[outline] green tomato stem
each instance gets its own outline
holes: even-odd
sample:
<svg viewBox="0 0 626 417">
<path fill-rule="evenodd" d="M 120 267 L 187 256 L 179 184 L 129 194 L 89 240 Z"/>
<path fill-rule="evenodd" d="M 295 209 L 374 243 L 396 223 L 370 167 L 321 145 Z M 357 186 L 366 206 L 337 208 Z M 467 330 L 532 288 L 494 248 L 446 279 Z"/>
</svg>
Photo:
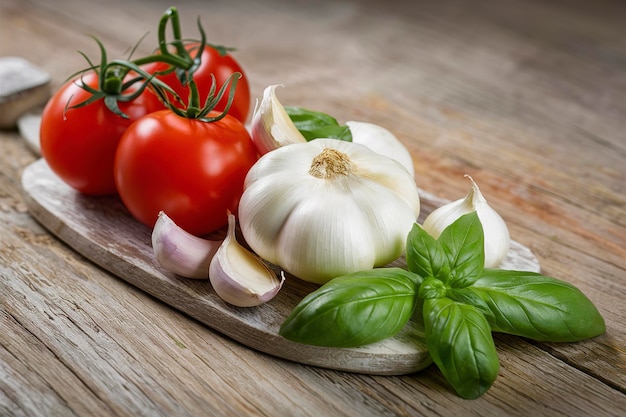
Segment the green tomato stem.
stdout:
<svg viewBox="0 0 626 417">
<path fill-rule="evenodd" d="M 166 10 L 159 23 L 158 34 L 159 44 L 159 48 L 162 54 L 169 54 L 167 47 L 165 31 L 166 30 L 168 21 L 171 21 L 174 40 L 171 44 L 175 47 L 179 56 L 184 56 L 188 54 L 182 41 L 182 36 L 180 28 L 180 21 L 178 12 L 176 7 L 171 7 Z"/>
<path fill-rule="evenodd" d="M 92 70 L 98 73 L 99 82 L 97 89 L 82 85 L 93 97 L 71 107 L 81 107 L 102 98 L 106 98 L 107 108 L 122 117 L 128 117 L 118 108 L 117 101 L 131 101 L 144 91 L 147 86 L 151 85 L 158 96 L 171 110 L 183 117 L 198 119 L 207 122 L 219 120 L 227 114 L 232 103 L 237 82 L 243 74 L 233 73 L 216 94 L 215 77 L 205 104 L 200 103 L 199 93 L 193 78 L 195 71 L 200 67 L 202 54 L 207 44 L 205 32 L 198 18 L 198 29 L 201 34 L 196 53 L 192 56 L 188 50 L 182 36 L 179 14 L 176 7 L 169 7 L 160 18 L 158 29 L 158 53 L 132 60 L 116 60 L 108 62 L 106 50 L 101 42 L 94 37 L 100 49 L 100 62 L 95 66 L 85 54 L 80 52 L 91 66 L 76 73 L 72 77 Z M 182 111 L 171 104 L 167 92 L 180 101 L 178 95 L 166 84 L 156 77 L 175 71 L 181 83 L 190 87 L 189 105 Z M 222 98 L 229 86 L 228 104 L 222 114 L 214 117 L 206 117 Z M 148 73 L 140 68 L 143 64 L 159 62 L 169 65 L 166 69 L 153 74 Z M 142 87 L 132 94 L 123 94 L 134 82 L 142 82 Z M 173 41 L 167 43 L 166 28 L 171 21 Z M 232 48 L 210 45 L 224 55 Z M 126 76 L 132 71 L 139 75 L 127 81 Z M 169 46 L 173 46 L 175 51 L 170 51 Z"/>
<path fill-rule="evenodd" d="M 186 116 L 189 118 L 194 118 L 194 119 L 198 117 L 202 110 L 200 105 L 199 92 L 195 81 L 191 80 L 189 84 L 189 103 L 186 112 Z"/>
<path fill-rule="evenodd" d="M 195 119 L 204 122 L 215 122 L 225 117 L 228 113 L 233 102 L 236 89 L 236 85 L 238 81 L 242 76 L 240 72 L 235 72 L 228 78 L 216 93 L 216 79 L 212 73 L 212 84 L 205 103 L 201 106 L 200 101 L 199 92 L 195 83 L 192 79 L 189 84 L 190 91 L 188 104 L 186 109 L 180 109 L 168 104 L 171 111 L 184 118 Z M 228 94 L 227 103 L 223 111 L 217 115 L 212 117 L 207 117 L 226 93 L 228 88 Z"/>
</svg>

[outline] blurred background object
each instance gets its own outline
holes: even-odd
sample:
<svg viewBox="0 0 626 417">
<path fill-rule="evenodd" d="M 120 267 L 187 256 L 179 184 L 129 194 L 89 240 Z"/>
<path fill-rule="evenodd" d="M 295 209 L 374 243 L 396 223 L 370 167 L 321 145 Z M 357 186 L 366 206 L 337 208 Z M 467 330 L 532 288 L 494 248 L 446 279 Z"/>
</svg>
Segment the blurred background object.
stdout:
<svg viewBox="0 0 626 417">
<path fill-rule="evenodd" d="M 18 118 L 27 112 L 35 108 L 43 106 L 49 98 L 51 93 L 50 86 L 51 77 L 45 72 L 25 59 L 18 57 L 9 56 L 5 57 L 0 57 L 0 128 L 5 129 L 16 128 Z"/>
</svg>

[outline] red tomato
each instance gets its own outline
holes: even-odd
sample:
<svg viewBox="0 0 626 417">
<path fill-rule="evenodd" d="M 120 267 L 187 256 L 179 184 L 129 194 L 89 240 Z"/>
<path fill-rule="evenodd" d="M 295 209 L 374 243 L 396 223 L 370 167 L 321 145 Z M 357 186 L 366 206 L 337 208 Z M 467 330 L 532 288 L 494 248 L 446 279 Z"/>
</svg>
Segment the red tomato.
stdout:
<svg viewBox="0 0 626 417">
<path fill-rule="evenodd" d="M 229 115 L 214 123 L 181 117 L 168 110 L 162 110 L 145 116 L 129 127 L 120 141 L 115 160 L 115 179 L 120 197 L 131 214 L 137 219 L 149 227 L 154 227 L 159 211 L 163 211 L 182 228 L 195 235 L 204 235 L 219 229 L 227 224 L 227 210 L 235 213 L 242 193 L 245 176 L 259 156 L 249 134 L 241 122 Z M 215 116 L 219 112 L 210 112 L 209 117 Z"/>
<path fill-rule="evenodd" d="M 101 99 L 82 107 L 68 108 L 89 99 L 93 95 L 81 87 L 80 78 L 66 83 L 50 98 L 43 111 L 40 130 L 40 142 L 42 155 L 54 173 L 69 185 L 84 194 L 95 195 L 116 194 L 116 189 L 113 174 L 113 168 L 115 152 L 121 136 L 131 123 L 148 113 L 161 109 L 162 105 L 153 93 L 146 90 L 134 100 L 129 102 L 119 102 L 119 109 L 130 117 L 126 119 L 110 111 Z M 91 72 L 83 75 L 83 82 L 94 89 L 99 85 L 97 73 Z M 133 85 L 124 94 L 135 92 L 140 85 Z"/>
<path fill-rule="evenodd" d="M 230 109 L 229 114 L 244 123 L 247 121 L 251 105 L 250 89 L 247 77 L 238 62 L 229 54 L 222 56 L 216 48 L 206 45 L 201 57 L 201 63 L 198 69 L 194 72 L 193 77 L 199 91 L 200 104 L 203 105 L 213 84 L 211 74 L 215 76 L 217 93 L 220 88 L 233 73 L 240 72 L 242 76 L 237 83 L 235 95 Z M 188 87 L 182 85 L 174 71 L 158 77 L 176 92 L 186 105 L 188 103 L 189 91 Z M 168 64 L 158 62 L 146 65 L 142 68 L 151 74 L 159 71 L 163 71 L 169 68 Z M 228 101 L 228 91 L 217 104 L 214 110 L 223 111 Z M 184 45 L 193 57 L 199 46 L 198 42 Z M 171 102 L 178 107 L 184 107 L 179 103 L 173 101 Z"/>
</svg>

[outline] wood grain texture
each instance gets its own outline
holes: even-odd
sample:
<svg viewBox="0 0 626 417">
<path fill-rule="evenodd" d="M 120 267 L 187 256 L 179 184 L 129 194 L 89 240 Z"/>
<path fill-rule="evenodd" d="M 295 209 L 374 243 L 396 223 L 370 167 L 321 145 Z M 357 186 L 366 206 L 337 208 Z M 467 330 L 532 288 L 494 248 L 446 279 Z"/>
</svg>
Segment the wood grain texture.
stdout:
<svg viewBox="0 0 626 417">
<path fill-rule="evenodd" d="M 252 348 L 284 358 L 307 364 L 341 370 L 377 374 L 400 374 L 416 372 L 432 363 L 423 339 L 423 331 L 412 322 L 395 338 L 357 349 L 329 349 L 295 343 L 278 336 L 278 329 L 289 313 L 303 297 L 318 287 L 288 276 L 281 292 L 270 302 L 254 308 L 237 308 L 223 301 L 213 290 L 208 280 L 191 280 L 163 271 L 155 261 L 150 240 L 150 230 L 131 217 L 117 197 L 105 198 L 91 198 L 80 195 L 60 181 L 50 170 L 44 160 L 40 159 L 24 171 L 23 182 L 26 203 L 31 214 L 53 233 L 83 256 L 130 283 L 215 329 Z"/>
<path fill-rule="evenodd" d="M 150 229 L 134 220 L 117 197 L 90 197 L 81 195 L 62 182 L 50 169 L 44 159 L 40 159 L 23 170 L 22 181 L 25 202 L 31 215 L 45 227 L 79 253 L 128 282 L 245 345 L 269 354 L 301 363 L 339 370 L 379 375 L 398 375 L 412 373 L 421 370 L 432 363 L 424 339 L 423 329 L 413 320 L 395 337 L 367 346 L 351 349 L 329 349 L 291 342 L 278 335 L 278 328 L 303 297 L 318 287 L 288 275 L 282 290 L 271 302 L 254 308 L 236 308 L 222 301 L 213 290 L 208 280 L 191 280 L 163 271 L 155 261 L 150 240 Z M 511 269 L 539 272 L 540 268 L 533 253 L 514 241 L 502 266 Z M 439 207 L 443 202 L 430 198 L 422 192 L 422 210 L 419 222 L 435 207 Z M 407 268 L 403 256 L 391 265 Z"/>
<path fill-rule="evenodd" d="M 620 1 L 426 0 L 417 2 L 354 0 L 319 2 L 287 1 L 183 1 L 1 0 L 0 5 L 0 54 L 24 57 L 51 74 L 54 88 L 85 64 L 77 49 L 97 57 L 96 45 L 88 34 L 97 35 L 116 58 L 149 30 L 137 53 L 149 52 L 155 38 L 155 24 L 166 6 L 178 5 L 186 36 L 194 36 L 197 16 L 201 16 L 211 42 L 233 46 L 252 83 L 253 97 L 259 97 L 266 85 L 281 83 L 280 101 L 329 112 L 341 120 L 366 120 L 389 127 L 411 151 L 416 167 L 416 181 L 421 188 L 449 201 L 467 192 L 466 173 L 473 176 L 492 205 L 504 216 L 513 238 L 536 254 L 543 272 L 578 286 L 598 307 L 607 322 L 607 334 L 581 343 L 546 344 L 500 335 L 495 338 L 501 365 L 497 381 L 485 396 L 471 402 L 456 397 L 434 365 L 411 375 L 379 376 L 348 373 L 294 363 L 248 348 L 137 288 L 83 257 L 36 222 L 22 197 L 21 174 L 36 158 L 14 131 L 0 133 L 0 416 L 321 416 L 449 416 L 620 416 L 626 414 L 626 127 L 626 5 Z"/>
</svg>

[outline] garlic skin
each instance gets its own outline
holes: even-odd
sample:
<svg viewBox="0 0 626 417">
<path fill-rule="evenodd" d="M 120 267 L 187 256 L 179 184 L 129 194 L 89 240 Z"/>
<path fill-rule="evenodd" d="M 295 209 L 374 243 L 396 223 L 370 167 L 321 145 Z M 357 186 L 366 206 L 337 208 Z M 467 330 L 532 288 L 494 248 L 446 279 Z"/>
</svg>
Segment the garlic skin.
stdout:
<svg viewBox="0 0 626 417">
<path fill-rule="evenodd" d="M 180 227 L 167 215 L 162 210 L 159 214 L 151 235 L 152 246 L 155 257 L 160 266 L 166 270 L 186 278 L 203 279 L 209 279 L 208 270 L 211 260 L 223 241 L 204 239 L 191 234 Z"/>
<path fill-rule="evenodd" d="M 457 219 L 463 215 L 476 211 L 483 227 L 484 237 L 485 261 L 484 268 L 494 268 L 499 266 L 507 255 L 510 245 L 510 236 L 508 228 L 501 216 L 488 204 L 474 181 L 468 174 L 464 176 L 470 179 L 472 185 L 467 195 L 463 198 L 444 205 L 436 209 L 427 216 L 422 226 L 425 231 L 435 238 L 439 237 L 443 230 Z"/>
<path fill-rule="evenodd" d="M 349 121 L 345 123 L 350 129 L 352 136 L 352 141 L 367 146 L 374 151 L 378 153 L 394 159 L 404 166 L 412 177 L 415 174 L 413 161 L 409 152 L 391 131 L 381 126 L 372 123 L 355 121 Z"/>
<path fill-rule="evenodd" d="M 276 88 L 283 85 L 269 85 L 264 91 L 262 100 L 255 107 L 251 124 L 251 136 L 261 156 L 269 152 L 283 146 L 295 143 L 306 143 L 307 141 L 294 124 L 278 99 L 276 93 Z M 411 155 L 401 142 L 387 129 L 372 123 L 353 121 L 345 122 L 352 134 L 352 142 L 365 145 L 376 152 L 396 160 L 405 167 L 410 174 L 414 177 L 414 165 Z"/>
<path fill-rule="evenodd" d="M 278 99 L 275 92 L 276 88 L 283 85 L 278 84 L 268 86 L 264 91 L 261 103 L 256 103 L 251 123 L 251 136 L 259 154 L 263 155 L 270 151 L 283 146 L 294 143 L 304 143 L 306 140 L 293 123 L 286 112 L 283 106 Z"/>
<path fill-rule="evenodd" d="M 208 274 L 213 288 L 220 297 L 229 304 L 239 307 L 253 307 L 264 303 L 272 299 L 280 290 L 285 280 L 285 275 L 281 271 L 281 280 L 277 277 L 276 273 L 266 265 L 264 261 L 238 243 L 235 234 L 236 220 L 234 214 L 228 213 L 228 230 L 227 235 L 210 263 Z"/>
<path fill-rule="evenodd" d="M 244 238 L 253 251 L 263 258 L 301 279 L 316 283 L 324 283 L 337 276 L 385 265 L 395 260 L 404 252 L 408 233 L 416 222 L 420 209 L 418 189 L 413 178 L 404 167 L 394 160 L 374 152 L 364 145 L 333 139 L 321 138 L 308 142 L 279 148 L 262 156 L 247 174 L 239 207 L 239 221 Z"/>
</svg>

